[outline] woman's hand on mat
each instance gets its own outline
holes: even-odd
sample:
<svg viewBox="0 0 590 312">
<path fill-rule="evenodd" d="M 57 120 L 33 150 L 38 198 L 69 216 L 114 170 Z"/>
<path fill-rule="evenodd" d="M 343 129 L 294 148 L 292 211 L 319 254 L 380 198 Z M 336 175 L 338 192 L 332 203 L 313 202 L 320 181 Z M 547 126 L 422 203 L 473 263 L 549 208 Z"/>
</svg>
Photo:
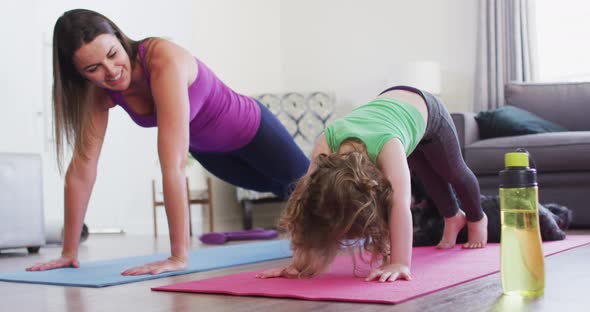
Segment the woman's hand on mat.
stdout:
<svg viewBox="0 0 590 312">
<path fill-rule="evenodd" d="M 72 267 L 79 268 L 79 262 L 76 258 L 72 257 L 63 256 L 57 259 L 42 263 L 38 263 L 30 267 L 26 268 L 26 271 L 42 271 L 66 267 Z"/>
<path fill-rule="evenodd" d="M 281 277 L 292 278 L 299 277 L 299 272 L 295 268 L 291 266 L 286 266 L 288 267 L 280 268 L 275 268 L 261 272 L 256 275 L 256 278 L 262 278 L 260 279 Z"/>
<path fill-rule="evenodd" d="M 154 275 L 159 274 L 164 272 L 168 272 L 184 270 L 187 266 L 187 259 L 181 259 L 177 257 L 172 256 L 165 260 L 163 260 L 145 264 L 141 266 L 135 267 L 127 270 L 121 273 L 123 275 L 141 275 L 150 274 Z"/>
<path fill-rule="evenodd" d="M 371 272 L 365 280 L 367 281 L 376 280 L 380 282 L 392 282 L 398 280 L 398 279 L 411 280 L 411 276 L 409 267 L 405 265 L 399 264 L 387 264 L 372 270 Z"/>
</svg>

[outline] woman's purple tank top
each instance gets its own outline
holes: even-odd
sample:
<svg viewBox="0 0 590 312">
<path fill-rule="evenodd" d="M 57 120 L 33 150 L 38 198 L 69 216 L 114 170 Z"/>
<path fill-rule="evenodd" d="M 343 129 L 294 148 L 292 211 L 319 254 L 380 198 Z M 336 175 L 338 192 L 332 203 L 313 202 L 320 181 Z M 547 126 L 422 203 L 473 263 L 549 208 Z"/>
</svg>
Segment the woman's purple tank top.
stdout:
<svg viewBox="0 0 590 312">
<path fill-rule="evenodd" d="M 261 115 L 260 108 L 255 100 L 250 97 L 238 94 L 227 86 L 204 64 L 195 58 L 198 68 L 197 78 L 188 88 L 190 107 L 190 150 L 202 152 L 220 152 L 231 151 L 244 146 L 251 141 L 258 129 Z M 157 113 L 146 115 L 138 115 L 131 110 L 121 92 L 109 91 L 113 102 L 123 108 L 137 124 L 143 127 L 157 127 Z M 142 41 L 139 46 L 139 54 L 149 87 L 150 82 L 145 60 L 145 49 Z"/>
</svg>

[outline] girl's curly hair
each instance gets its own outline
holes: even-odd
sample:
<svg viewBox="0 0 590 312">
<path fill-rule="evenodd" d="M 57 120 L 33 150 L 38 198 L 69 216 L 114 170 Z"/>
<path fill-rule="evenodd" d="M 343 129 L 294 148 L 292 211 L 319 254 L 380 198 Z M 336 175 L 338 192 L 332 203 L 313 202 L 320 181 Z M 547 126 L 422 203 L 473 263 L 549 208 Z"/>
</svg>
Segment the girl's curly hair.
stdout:
<svg viewBox="0 0 590 312">
<path fill-rule="evenodd" d="M 388 215 L 392 190 L 391 184 L 373 162 L 363 152 L 354 151 L 346 154 L 322 154 L 317 157 L 315 170 L 302 178 L 297 184 L 279 221 L 279 226 L 287 230 L 291 237 L 291 244 L 295 254 L 294 266 L 301 276 L 312 276 L 324 270 L 337 254 L 344 240 L 361 240 L 363 248 L 371 253 L 371 264 L 389 254 L 389 238 Z"/>
</svg>

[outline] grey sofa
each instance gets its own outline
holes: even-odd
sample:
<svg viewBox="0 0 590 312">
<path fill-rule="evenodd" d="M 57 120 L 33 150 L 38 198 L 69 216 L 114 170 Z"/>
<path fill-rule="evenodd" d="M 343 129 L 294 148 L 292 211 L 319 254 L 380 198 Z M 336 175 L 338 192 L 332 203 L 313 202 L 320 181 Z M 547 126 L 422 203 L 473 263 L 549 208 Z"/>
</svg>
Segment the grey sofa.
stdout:
<svg viewBox="0 0 590 312">
<path fill-rule="evenodd" d="M 568 132 L 533 134 L 480 140 L 478 127 L 474 113 L 453 113 L 452 117 L 456 126 L 464 158 L 479 180 L 482 194 L 498 194 L 498 172 L 504 168 L 504 154 L 520 147 L 526 148 L 531 154 L 536 162 L 538 173 L 540 203 L 553 202 L 568 206 L 574 213 L 572 228 L 590 228 L 590 169 L 590 95 L 590 82 L 578 83 L 513 83 L 505 85 L 505 96 L 506 104 L 521 108 L 566 128 Z"/>
</svg>

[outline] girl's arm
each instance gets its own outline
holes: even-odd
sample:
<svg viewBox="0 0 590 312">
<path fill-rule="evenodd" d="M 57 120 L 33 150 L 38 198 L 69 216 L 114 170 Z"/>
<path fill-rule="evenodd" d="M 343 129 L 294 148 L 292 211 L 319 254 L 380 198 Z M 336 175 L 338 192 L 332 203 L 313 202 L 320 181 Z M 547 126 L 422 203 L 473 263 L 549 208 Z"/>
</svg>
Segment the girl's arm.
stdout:
<svg viewBox="0 0 590 312">
<path fill-rule="evenodd" d="M 161 39 L 153 39 L 148 47 L 147 62 L 155 108 L 157 112 L 158 142 L 158 151 L 161 167 L 165 208 L 168 220 L 171 245 L 171 257 L 166 260 L 151 263 L 124 271 L 123 275 L 158 274 L 164 272 L 181 270 L 185 268 L 188 259 L 189 241 L 189 224 L 187 194 L 185 179 L 185 169 L 187 153 L 189 146 L 189 118 L 190 106 L 188 94 L 188 87 L 196 75 L 196 63 L 192 55 L 182 48 L 168 41 Z"/>
<path fill-rule="evenodd" d="M 411 212 L 410 208 L 411 200 L 411 186 L 410 173 L 404 148 L 401 142 L 397 139 L 392 139 L 385 144 L 378 157 L 378 163 L 379 167 L 391 184 L 393 189 L 389 219 L 390 242 L 391 246 L 389 264 L 385 263 L 379 268 L 372 271 L 367 278 L 367 280 L 379 279 L 380 282 L 390 281 L 394 281 L 398 279 L 411 279 L 410 273 L 412 249 L 412 237 L 413 233 Z"/>
<path fill-rule="evenodd" d="M 84 219 L 88 203 L 97 175 L 97 166 L 101 149 L 103 144 L 108 122 L 108 109 L 113 105 L 112 102 L 106 93 L 100 90 L 95 90 L 96 94 L 96 105 L 91 117 L 92 130 L 85 129 L 93 132 L 89 133 L 85 153 L 86 158 L 82 157 L 75 151 L 66 172 L 65 178 L 64 195 L 64 237 L 62 255 L 59 259 L 52 260 L 48 262 L 36 264 L 26 269 L 29 271 L 39 271 L 64 267 L 78 267 L 79 263 L 77 259 L 78 253 L 78 247 Z"/>
</svg>

